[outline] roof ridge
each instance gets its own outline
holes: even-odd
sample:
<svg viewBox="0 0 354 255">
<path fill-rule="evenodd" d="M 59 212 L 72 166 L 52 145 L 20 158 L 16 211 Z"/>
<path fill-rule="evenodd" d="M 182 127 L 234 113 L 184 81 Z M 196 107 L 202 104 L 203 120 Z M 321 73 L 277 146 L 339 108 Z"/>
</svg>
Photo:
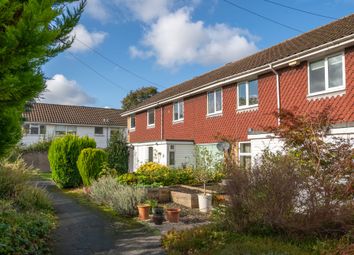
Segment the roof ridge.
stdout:
<svg viewBox="0 0 354 255">
<path fill-rule="evenodd" d="M 76 105 L 68 105 L 64 104 L 48 103 L 40 102 L 36 102 L 31 105 L 46 105 L 61 106 L 68 107 L 85 108 L 95 109 L 108 110 L 112 110 L 123 111 L 123 109 L 116 108 L 112 108 L 96 107 L 92 106 Z"/>
</svg>

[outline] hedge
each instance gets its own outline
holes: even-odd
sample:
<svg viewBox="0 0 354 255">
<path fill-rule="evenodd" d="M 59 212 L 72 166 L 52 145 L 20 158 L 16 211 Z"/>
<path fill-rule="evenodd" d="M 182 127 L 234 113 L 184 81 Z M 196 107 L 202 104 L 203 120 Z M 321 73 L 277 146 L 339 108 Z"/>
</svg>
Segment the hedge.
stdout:
<svg viewBox="0 0 354 255">
<path fill-rule="evenodd" d="M 89 148 L 85 149 L 83 149 L 80 154 L 77 162 L 77 166 L 82 179 L 84 185 L 87 186 L 91 185 L 91 181 L 97 179 L 98 176 L 102 169 L 102 165 L 106 162 L 107 162 L 107 153 L 101 149 Z"/>
<path fill-rule="evenodd" d="M 79 172 L 76 164 L 81 151 L 86 148 L 95 148 L 96 144 L 95 140 L 86 136 L 84 137 L 80 137 L 72 135 L 68 135 L 54 139 L 51 145 L 48 153 L 48 157 L 50 165 L 52 172 L 52 178 L 60 188 L 66 188 L 77 187 L 82 184 L 82 179 Z"/>
</svg>

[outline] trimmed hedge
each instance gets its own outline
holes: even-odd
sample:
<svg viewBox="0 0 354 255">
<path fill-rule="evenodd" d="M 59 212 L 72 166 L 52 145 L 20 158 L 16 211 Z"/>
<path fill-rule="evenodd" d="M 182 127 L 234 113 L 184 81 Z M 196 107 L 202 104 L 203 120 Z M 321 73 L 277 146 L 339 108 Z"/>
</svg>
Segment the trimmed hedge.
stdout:
<svg viewBox="0 0 354 255">
<path fill-rule="evenodd" d="M 80 137 L 72 135 L 66 135 L 66 136 L 57 138 L 53 140 L 48 153 L 48 157 L 50 165 L 52 172 L 52 178 L 60 188 L 66 188 L 77 187 L 82 184 L 82 179 L 78 170 L 76 163 L 80 154 L 81 150 L 88 148 L 95 148 L 96 144 L 95 140 L 86 136 L 84 137 Z"/>
<path fill-rule="evenodd" d="M 107 162 L 107 153 L 101 149 L 89 148 L 85 149 L 83 149 L 80 154 L 77 162 L 77 166 L 82 179 L 84 185 L 87 186 L 91 185 L 91 181 L 97 179 L 102 169 L 103 164 Z"/>
</svg>

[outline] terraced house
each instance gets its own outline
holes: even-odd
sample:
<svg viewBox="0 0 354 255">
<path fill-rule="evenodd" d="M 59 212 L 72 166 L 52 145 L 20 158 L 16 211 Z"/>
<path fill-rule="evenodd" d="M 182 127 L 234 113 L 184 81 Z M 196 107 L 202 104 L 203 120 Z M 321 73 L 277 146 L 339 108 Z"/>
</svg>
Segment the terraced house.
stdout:
<svg viewBox="0 0 354 255">
<path fill-rule="evenodd" d="M 29 145 L 44 140 L 50 139 L 67 134 L 74 134 L 80 136 L 88 136 L 96 140 L 97 147 L 103 148 L 107 147 L 110 138 L 112 133 L 118 130 L 126 133 L 126 119 L 121 117 L 122 110 L 70 105 L 62 105 L 42 103 L 35 103 L 23 116 L 25 120 L 23 126 L 24 134 L 21 143 L 25 145 Z"/>
<path fill-rule="evenodd" d="M 220 135 L 233 138 L 239 142 L 237 154 L 241 164 L 247 164 L 268 146 L 272 150 L 280 149 L 281 140 L 264 132 L 264 126 L 278 125 L 278 118 L 272 113 L 285 109 L 303 112 L 319 111 L 329 104 L 333 115 L 342 119 L 331 131 L 334 135 L 354 136 L 354 14 L 283 42 L 245 58 L 225 65 L 217 69 L 162 91 L 134 108 L 121 114 L 128 117 L 129 140 L 133 148 L 132 161 L 132 168 L 136 169 L 139 165 L 147 161 L 153 161 L 177 167 L 186 164 L 194 164 L 193 152 L 196 145 L 205 146 L 214 152 L 220 139 Z"/>
</svg>

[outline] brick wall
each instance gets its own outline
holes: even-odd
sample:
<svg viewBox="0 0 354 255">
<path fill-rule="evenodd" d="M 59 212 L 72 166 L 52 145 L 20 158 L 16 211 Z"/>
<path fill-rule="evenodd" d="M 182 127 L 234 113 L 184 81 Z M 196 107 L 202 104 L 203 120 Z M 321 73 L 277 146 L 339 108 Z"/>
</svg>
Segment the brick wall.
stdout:
<svg viewBox="0 0 354 255">
<path fill-rule="evenodd" d="M 197 143 L 211 143 L 220 140 L 216 137 L 220 134 L 240 140 L 247 140 L 247 131 L 249 127 L 255 130 L 261 130 L 268 126 L 276 125 L 277 120 L 273 114 L 277 109 L 276 86 L 275 74 L 269 73 L 258 77 L 259 95 L 259 106 L 257 110 L 251 111 L 237 112 L 236 105 L 236 84 L 230 85 L 223 87 L 223 112 L 222 116 L 210 117 L 206 116 L 207 112 L 207 97 L 206 93 L 191 97 L 184 100 L 184 122 L 176 124 L 172 123 L 173 112 L 173 108 L 172 104 L 163 106 L 163 139 L 193 140 Z M 346 83 L 346 91 L 344 95 L 329 98 L 313 99 L 307 99 L 308 87 L 307 62 L 303 62 L 299 65 L 295 67 L 291 67 L 280 70 L 281 102 L 282 108 L 293 110 L 298 106 L 298 111 L 302 112 L 319 111 L 329 104 L 332 106 L 332 113 L 344 121 L 354 121 L 354 46 L 345 51 Z M 155 116 L 155 128 L 147 128 L 146 112 L 140 113 L 136 115 L 136 130 L 130 134 L 130 142 L 141 142 L 161 140 L 161 108 L 157 108 Z"/>
</svg>

